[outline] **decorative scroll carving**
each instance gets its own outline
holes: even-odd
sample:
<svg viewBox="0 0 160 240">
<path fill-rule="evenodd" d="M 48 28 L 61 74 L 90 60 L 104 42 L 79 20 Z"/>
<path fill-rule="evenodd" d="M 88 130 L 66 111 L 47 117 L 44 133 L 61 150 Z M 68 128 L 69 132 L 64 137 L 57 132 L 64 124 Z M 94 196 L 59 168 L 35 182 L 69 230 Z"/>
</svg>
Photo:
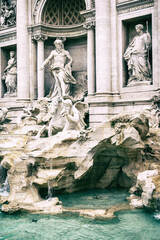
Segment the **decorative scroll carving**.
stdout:
<svg viewBox="0 0 160 240">
<path fill-rule="evenodd" d="M 48 36 L 47 36 L 43 34 L 37 34 L 32 36 L 32 40 L 40 41 L 44 41 L 48 39 Z"/>
<path fill-rule="evenodd" d="M 92 21 L 86 21 L 83 25 L 83 27 L 87 30 L 96 28 L 95 27 L 95 20 L 90 20 Z"/>
</svg>

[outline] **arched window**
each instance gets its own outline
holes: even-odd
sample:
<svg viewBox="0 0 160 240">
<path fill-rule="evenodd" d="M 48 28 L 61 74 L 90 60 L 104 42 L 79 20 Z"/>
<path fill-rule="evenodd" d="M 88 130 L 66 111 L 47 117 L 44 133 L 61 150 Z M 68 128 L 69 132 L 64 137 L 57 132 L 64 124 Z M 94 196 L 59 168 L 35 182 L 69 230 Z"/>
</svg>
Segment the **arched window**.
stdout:
<svg viewBox="0 0 160 240">
<path fill-rule="evenodd" d="M 85 2 L 84 0 L 48 0 L 44 8 L 42 16 L 42 22 L 49 24 L 56 25 L 69 25 L 81 23 L 84 21 L 84 17 L 83 17 L 80 15 L 80 11 L 85 10 L 86 7 Z"/>
</svg>

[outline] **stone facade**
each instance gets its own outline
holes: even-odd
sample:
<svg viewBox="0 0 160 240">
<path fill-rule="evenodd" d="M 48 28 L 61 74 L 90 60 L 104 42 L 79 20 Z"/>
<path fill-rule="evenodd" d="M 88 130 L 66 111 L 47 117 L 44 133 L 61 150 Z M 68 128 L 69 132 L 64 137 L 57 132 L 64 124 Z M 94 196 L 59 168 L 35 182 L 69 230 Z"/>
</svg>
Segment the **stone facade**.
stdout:
<svg viewBox="0 0 160 240">
<path fill-rule="evenodd" d="M 17 64 L 17 96 L 5 96 L 7 90 L 3 80 L 0 81 L 0 107 L 7 107 L 10 111 L 10 105 L 12 100 L 12 107 L 21 110 L 25 103 L 47 96 L 49 92 L 53 82 L 49 72 L 49 67 L 41 71 L 40 67 L 49 54 L 54 48 L 53 43 L 57 37 L 62 37 L 66 39 L 65 44 L 65 50 L 69 51 L 73 59 L 72 70 L 73 76 L 78 78 L 78 86 L 74 88 L 83 95 L 79 88 L 83 88 L 85 95 L 85 101 L 89 106 L 89 120 L 90 126 L 94 126 L 105 121 L 109 118 L 122 112 L 122 111 L 141 110 L 150 106 L 152 96 L 156 94 L 160 88 L 159 44 L 160 32 L 159 20 L 160 4 L 160 0 L 94 0 L 90 0 L 72 1 L 61 1 L 57 5 L 57 1 L 43 0 L 25 0 L 9 1 L 1 0 L 1 7 L 0 50 L 0 74 L 2 79 L 5 67 L 6 69 L 9 58 L 9 52 L 12 51 L 16 52 Z M 144 33 L 148 33 L 151 37 L 151 46 L 146 50 L 145 61 L 149 61 L 151 68 L 150 79 L 149 84 L 140 81 L 136 84 L 128 85 L 129 73 L 128 65 L 123 56 L 127 48 L 137 34 L 134 27 L 138 24 L 144 25 Z M 88 92 L 86 95 L 86 86 L 84 87 L 84 78 L 87 79 L 87 84 Z"/>
</svg>

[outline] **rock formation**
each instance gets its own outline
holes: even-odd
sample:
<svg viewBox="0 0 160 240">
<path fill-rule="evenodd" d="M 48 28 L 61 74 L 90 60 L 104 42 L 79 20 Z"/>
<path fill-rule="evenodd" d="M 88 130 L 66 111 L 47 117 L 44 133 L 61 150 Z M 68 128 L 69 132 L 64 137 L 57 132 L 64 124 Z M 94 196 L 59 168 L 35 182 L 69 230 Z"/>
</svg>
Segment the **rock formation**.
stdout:
<svg viewBox="0 0 160 240">
<path fill-rule="evenodd" d="M 160 154 L 160 134 L 159 123 L 156 123 L 152 109 L 137 113 L 128 113 L 117 116 L 95 128 L 89 129 L 65 129 L 66 119 L 62 130 L 55 135 L 51 135 L 48 137 L 35 137 L 35 129 L 40 125 L 36 118 L 40 113 L 34 116 L 34 126 L 32 116 L 27 116 L 28 120 L 24 118 L 18 127 L 8 134 L 3 136 L 3 140 L 0 144 L 1 150 L 1 164 L 7 171 L 7 177 L 10 188 L 9 196 L 7 197 L 7 204 L 3 204 L 2 210 L 6 212 L 22 211 L 47 212 L 56 213 L 65 211 L 62 207 L 58 199 L 53 200 L 57 193 L 73 192 L 86 189 L 102 188 L 121 187 L 131 189 L 132 194 L 130 198 L 132 207 L 149 207 L 155 209 L 159 200 L 159 196 L 160 188 L 159 184 Z M 6 201 L 6 198 L 1 197 L 1 202 Z M 44 114 L 41 120 L 47 116 Z"/>
</svg>

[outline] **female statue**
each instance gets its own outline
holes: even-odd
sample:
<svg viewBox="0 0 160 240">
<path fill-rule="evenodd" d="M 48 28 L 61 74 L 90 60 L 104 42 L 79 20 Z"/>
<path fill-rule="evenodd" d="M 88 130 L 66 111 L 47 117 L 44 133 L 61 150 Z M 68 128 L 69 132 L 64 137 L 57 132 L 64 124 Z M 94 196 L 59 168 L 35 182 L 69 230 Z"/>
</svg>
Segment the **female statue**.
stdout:
<svg viewBox="0 0 160 240">
<path fill-rule="evenodd" d="M 139 24 L 135 26 L 136 31 L 138 34 L 129 45 L 124 55 L 124 59 L 127 61 L 128 67 L 129 77 L 127 86 L 131 86 L 136 85 L 141 82 L 145 83 L 146 84 L 151 84 L 152 80 L 151 75 L 151 67 L 148 58 L 149 49 L 151 48 L 151 38 L 149 33 L 144 33 L 143 30 L 144 28 L 142 24 Z"/>
<path fill-rule="evenodd" d="M 4 95 L 9 95 L 14 94 L 16 93 L 17 83 L 17 61 L 15 57 L 15 53 L 16 52 L 12 51 L 10 53 L 10 59 L 9 59 L 7 67 L 4 69 L 4 73 L 3 80 L 5 80 L 5 82 L 7 89 L 7 93 Z"/>
</svg>

